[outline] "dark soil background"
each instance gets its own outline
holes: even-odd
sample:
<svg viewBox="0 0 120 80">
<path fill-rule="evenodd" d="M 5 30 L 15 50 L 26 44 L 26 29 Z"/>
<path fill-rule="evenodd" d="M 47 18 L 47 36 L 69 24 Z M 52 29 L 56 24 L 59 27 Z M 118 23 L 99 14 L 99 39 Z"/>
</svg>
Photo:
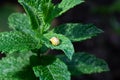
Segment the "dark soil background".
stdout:
<svg viewBox="0 0 120 80">
<path fill-rule="evenodd" d="M 103 59 L 106 60 L 110 68 L 110 71 L 108 72 L 100 73 L 98 74 L 84 75 L 81 77 L 72 77 L 72 80 L 120 80 L 120 0 L 86 0 L 86 2 L 79 5 L 70 10 L 61 16 L 57 18 L 53 21 L 52 25 L 57 25 L 70 22 L 77 23 L 84 23 L 82 24 L 92 23 L 103 30 L 105 32 L 91 39 L 80 42 L 78 42 L 74 43 L 75 48 L 76 52 L 81 51 L 85 51 L 95 55 L 98 57 Z M 17 0 L 0 0 L 0 31 L 4 31 L 9 30 L 8 27 L 7 17 L 12 13 L 15 12 L 19 12 L 17 11 L 23 12 L 23 10 L 21 6 L 17 3 Z M 61 1 L 59 0 L 53 0 L 53 1 L 55 4 Z M 4 56 L 5 55 L 0 55 L 0 56 Z"/>
</svg>

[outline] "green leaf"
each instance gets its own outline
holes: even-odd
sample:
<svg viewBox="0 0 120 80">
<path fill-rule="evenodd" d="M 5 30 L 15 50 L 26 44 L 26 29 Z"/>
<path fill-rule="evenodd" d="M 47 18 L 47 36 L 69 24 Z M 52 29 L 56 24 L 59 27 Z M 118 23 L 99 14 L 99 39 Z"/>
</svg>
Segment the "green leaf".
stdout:
<svg viewBox="0 0 120 80">
<path fill-rule="evenodd" d="M 40 79 L 41 80 L 70 80 L 70 74 L 68 70 L 66 65 L 61 61 L 59 59 L 55 59 L 51 64 L 45 65 L 41 65 L 33 67 L 34 72 L 37 78 L 38 76 Z M 44 59 L 41 61 L 47 61 L 47 63 L 49 59 L 50 60 L 50 58 L 48 59 Z"/>
<path fill-rule="evenodd" d="M 12 53 L 17 51 L 21 51 L 19 52 L 24 51 L 25 51 L 29 50 L 34 49 L 37 47 L 38 43 L 37 41 L 30 36 L 27 35 L 16 31 L 17 32 L 10 31 L 12 32 L 6 32 L 0 33 L 0 51 L 5 52 Z"/>
<path fill-rule="evenodd" d="M 2 60 L 0 60 L 0 80 L 37 80 L 34 74 L 34 72 L 33 72 L 29 62 L 29 58 L 32 54 L 33 56 L 33 54 L 29 52 L 30 53 L 18 53 L 20 54 L 16 53 L 9 55 L 6 56 L 8 57 L 2 58 Z"/>
<path fill-rule="evenodd" d="M 29 15 L 31 23 L 33 29 L 36 30 L 38 29 L 41 23 L 40 24 L 40 20 L 36 14 L 34 10 L 35 9 L 31 9 L 33 8 L 31 7 L 25 2 L 23 1 L 25 0 L 19 0 L 19 2 L 24 8 L 27 14 Z M 38 3 L 34 4 L 37 5 L 37 4 Z M 34 2 L 35 2 L 35 1 L 34 0 Z"/>
<path fill-rule="evenodd" d="M 50 10 L 48 15 L 50 16 L 51 20 L 52 20 L 56 17 L 60 16 L 61 15 L 70 9 L 76 6 L 77 5 L 82 3 L 83 2 L 85 1 L 83 0 L 62 0 L 61 2 L 55 5 L 52 5 L 54 6 L 50 9 L 51 11 Z"/>
<path fill-rule="evenodd" d="M 98 73 L 106 71 L 109 71 L 108 65 L 107 64 L 104 60 L 97 58 L 94 56 L 90 54 L 83 52 L 79 53 L 75 53 L 73 56 L 73 58 L 71 62 L 69 59 L 68 59 L 63 55 L 58 55 L 57 57 L 59 58 L 68 65 L 68 68 L 72 75 L 76 75 L 87 74 Z"/>
<path fill-rule="evenodd" d="M 71 60 L 72 58 L 73 52 L 74 54 L 74 49 L 73 45 L 69 39 L 63 35 L 54 33 L 49 32 L 51 33 L 44 34 L 45 39 L 44 37 L 43 40 L 42 40 L 47 47 L 52 49 L 56 49 L 64 51 L 65 55 Z M 52 45 L 51 41 L 50 43 L 50 39 L 53 37 L 55 37 L 59 39 L 60 40 L 60 44 L 56 46 L 54 45 Z"/>
<path fill-rule="evenodd" d="M 44 28 L 45 26 L 44 31 L 48 30 L 49 26 L 50 28 L 50 24 L 51 23 L 47 24 L 48 23 L 44 24 L 46 21 L 47 19 L 45 19 L 46 13 L 48 13 L 46 10 L 50 9 L 46 7 L 49 7 L 47 3 L 49 2 L 46 0 L 41 0 L 43 1 L 39 0 L 19 0 L 19 2 L 24 8 L 27 13 L 30 17 L 33 28 L 34 30 L 34 27 L 38 29 L 41 29 L 44 25 Z M 49 19 L 51 18 L 47 18 Z"/>
<path fill-rule="evenodd" d="M 75 42 L 76 41 L 80 41 L 85 40 L 97 35 L 98 34 L 104 32 L 93 25 L 92 24 L 88 24 L 84 25 L 77 23 L 71 24 L 73 23 L 67 23 L 69 24 L 64 24 L 59 26 L 59 27 L 54 28 L 53 32 L 55 32 L 59 34 L 62 34 L 69 38 L 71 41 Z"/>
<path fill-rule="evenodd" d="M 45 26 L 44 27 L 45 31 L 49 29 L 51 23 L 54 18 L 61 15 L 63 13 L 77 5 L 83 2 L 83 0 L 61 0 L 63 1 L 59 4 L 55 5 L 52 3 L 52 0 L 19 0 L 19 3 L 23 5 L 26 11 L 29 15 L 31 17 L 35 16 L 33 17 L 35 18 L 31 18 L 31 21 L 35 21 L 35 24 L 39 22 L 40 20 L 42 25 L 41 27 Z M 34 25 L 34 22 L 33 23 Z"/>
<path fill-rule="evenodd" d="M 60 15 L 70 9 L 79 4 L 83 3 L 85 1 L 83 0 L 62 0 L 62 1 L 59 5 L 58 3 L 58 8 L 62 10 L 59 12 L 59 16 Z"/>
<path fill-rule="evenodd" d="M 29 17 L 25 14 L 19 13 L 14 13 L 10 15 L 8 19 L 9 23 L 9 27 L 13 29 L 14 30 L 20 31 L 27 34 L 34 35 L 35 35 L 31 27 L 30 21 Z"/>
</svg>

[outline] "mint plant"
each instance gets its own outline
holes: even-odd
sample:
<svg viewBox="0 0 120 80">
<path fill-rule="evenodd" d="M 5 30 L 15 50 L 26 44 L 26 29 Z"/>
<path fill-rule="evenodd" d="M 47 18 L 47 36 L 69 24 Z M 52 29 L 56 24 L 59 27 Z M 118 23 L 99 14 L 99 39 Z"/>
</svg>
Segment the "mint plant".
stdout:
<svg viewBox="0 0 120 80">
<path fill-rule="evenodd" d="M 108 65 L 107 64 L 104 60 L 97 58 L 94 56 L 88 53 L 84 52 L 75 52 L 74 49 L 72 42 L 81 41 L 85 40 L 97 35 L 98 34 L 103 32 L 102 30 L 98 28 L 91 24 L 72 23 L 68 23 L 62 24 L 54 28 L 52 28 L 51 23 L 53 19 L 61 15 L 67 11 L 75 6 L 85 1 L 81 0 L 63 0 L 58 4 L 53 4 L 51 0 L 18 0 L 21 5 L 22 5 L 26 12 L 27 13 L 14 13 L 10 15 L 8 19 L 9 23 L 9 27 L 14 30 L 7 32 L 1 32 L 0 35 L 0 50 L 1 52 L 6 54 L 6 57 L 1 59 L 0 62 L 0 79 L 3 80 L 70 80 L 70 76 L 72 75 L 76 76 L 83 74 L 88 74 L 97 73 L 105 71 L 109 71 Z M 50 49 L 62 50 L 64 54 L 55 55 L 51 55 L 51 54 L 46 52 Z"/>
</svg>

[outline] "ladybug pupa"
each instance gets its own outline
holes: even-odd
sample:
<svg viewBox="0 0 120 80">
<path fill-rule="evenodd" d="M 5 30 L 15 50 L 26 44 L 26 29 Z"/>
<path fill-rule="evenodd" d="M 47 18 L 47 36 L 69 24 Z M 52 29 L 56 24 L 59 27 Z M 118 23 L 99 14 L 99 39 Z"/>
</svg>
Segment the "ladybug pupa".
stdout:
<svg viewBox="0 0 120 80">
<path fill-rule="evenodd" d="M 56 46 L 60 44 L 60 40 L 56 37 L 52 37 L 50 40 L 50 41 L 52 44 L 52 45 Z"/>
</svg>

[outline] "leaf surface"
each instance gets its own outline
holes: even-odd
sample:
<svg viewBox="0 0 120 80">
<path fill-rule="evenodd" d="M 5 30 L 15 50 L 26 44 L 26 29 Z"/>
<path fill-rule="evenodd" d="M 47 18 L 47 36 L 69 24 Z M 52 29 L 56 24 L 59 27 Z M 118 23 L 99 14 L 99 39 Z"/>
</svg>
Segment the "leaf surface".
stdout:
<svg viewBox="0 0 120 80">
<path fill-rule="evenodd" d="M 19 13 L 14 13 L 10 15 L 8 19 L 9 23 L 9 27 L 13 29 L 13 30 L 20 31 L 27 34 L 34 35 L 35 35 L 33 30 L 32 30 L 30 21 L 29 17 L 25 14 Z"/>
<path fill-rule="evenodd" d="M 33 54 L 29 52 L 30 53 L 18 53 L 20 54 L 16 53 L 7 55 L 7 57 L 3 58 L 2 59 L 1 61 L 0 59 L 0 80 L 37 80 L 34 74 L 34 72 L 33 72 L 29 62 L 29 58 L 32 54 L 33 56 Z"/>
<path fill-rule="evenodd" d="M 81 52 L 77 53 L 76 52 L 73 56 L 73 58 L 71 62 L 69 59 L 67 59 L 64 55 L 56 56 L 59 58 L 68 65 L 68 68 L 72 75 L 78 75 L 85 74 L 100 73 L 100 72 L 109 71 L 109 68 L 107 64 L 104 60 L 97 58 L 94 56 L 90 54 L 83 52 L 79 53 Z"/>
<path fill-rule="evenodd" d="M 52 0 L 19 0 L 19 3 L 24 7 L 26 11 L 29 15 L 31 19 L 31 22 L 33 23 L 33 25 L 39 23 L 41 20 L 41 25 L 42 25 L 41 27 L 45 26 L 44 27 L 45 31 L 48 30 L 52 21 L 55 17 L 59 16 L 68 10 L 79 4 L 83 2 L 83 0 L 62 0 L 61 3 L 60 3 L 56 5 L 52 3 Z M 32 21 L 36 21 L 34 22 L 32 22 Z"/>
<path fill-rule="evenodd" d="M 65 12 L 77 5 L 83 3 L 85 1 L 83 0 L 62 0 L 62 1 L 59 5 L 58 3 L 58 8 L 62 10 L 60 12 L 59 15 L 60 15 Z"/>
<path fill-rule="evenodd" d="M 56 60 L 51 63 L 51 64 L 46 65 L 42 66 L 44 65 L 37 66 L 33 68 L 35 75 L 41 79 L 39 80 L 70 80 L 70 74 L 68 70 L 66 65 L 61 61 L 58 59 L 56 59 Z"/>
<path fill-rule="evenodd" d="M 75 42 L 76 41 L 80 41 L 85 40 L 97 35 L 98 34 L 103 32 L 103 31 L 91 24 L 87 24 L 85 25 L 77 23 L 71 24 L 73 23 L 67 23 L 69 24 L 64 24 L 59 26 L 59 27 L 54 28 L 53 32 L 55 32 L 59 34 L 62 34 L 69 38 L 71 41 Z"/>
<path fill-rule="evenodd" d="M 28 14 L 31 22 L 32 29 L 37 30 L 40 27 L 40 24 L 41 24 L 40 20 L 36 14 L 34 9 L 30 5 L 27 4 L 27 0 L 19 0 L 19 2 L 24 8 L 28 16 Z M 29 1 L 29 3 L 34 4 L 34 5 L 37 5 L 37 3 L 34 4 L 35 1 L 34 0 L 28 0 Z M 38 1 L 38 0 L 37 0 Z M 34 1 L 34 2 L 33 1 Z M 32 2 L 33 2 L 33 3 Z"/>
<path fill-rule="evenodd" d="M 7 53 L 12 53 L 18 51 L 18 52 L 32 50 L 30 49 L 35 49 L 37 47 L 38 43 L 37 41 L 30 36 L 16 31 L 15 32 L 13 31 L 9 32 L 6 32 L 0 33 L 0 51 Z"/>
<path fill-rule="evenodd" d="M 74 52 L 74 48 L 73 45 L 69 39 L 63 35 L 49 32 L 50 33 L 44 34 L 44 37 L 42 41 L 43 41 L 46 46 L 52 49 L 56 49 L 64 51 L 65 55 L 70 59 L 72 59 L 72 56 Z M 56 46 L 54 45 L 52 45 L 51 41 L 50 43 L 50 39 L 53 37 L 55 37 L 59 39 L 60 40 L 60 44 Z"/>
</svg>

